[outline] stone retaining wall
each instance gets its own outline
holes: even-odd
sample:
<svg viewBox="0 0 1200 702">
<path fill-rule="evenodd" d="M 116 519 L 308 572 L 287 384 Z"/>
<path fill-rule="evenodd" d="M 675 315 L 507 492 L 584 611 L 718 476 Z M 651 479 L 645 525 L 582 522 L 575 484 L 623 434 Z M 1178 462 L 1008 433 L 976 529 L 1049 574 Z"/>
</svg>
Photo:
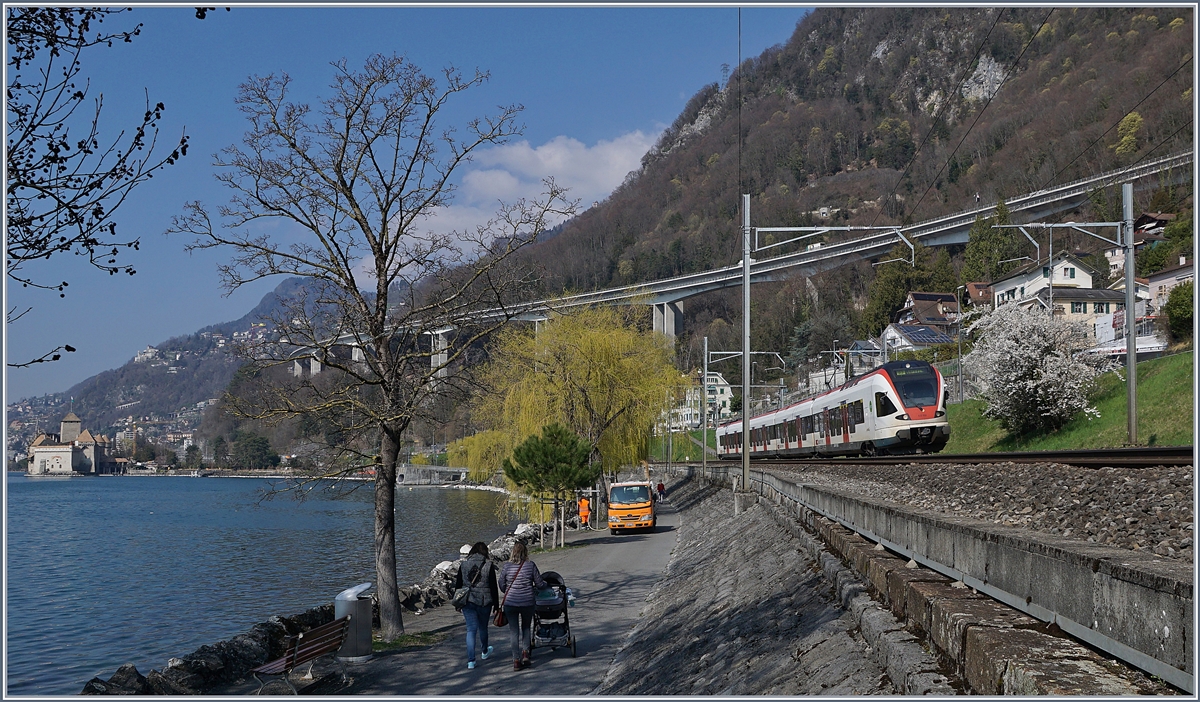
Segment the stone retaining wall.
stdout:
<svg viewBox="0 0 1200 702">
<path fill-rule="evenodd" d="M 900 556 L 823 516 L 783 492 L 767 488 L 757 501 L 772 503 L 798 525 L 817 534 L 833 553 L 867 582 L 869 592 L 890 609 L 908 631 L 924 637 L 977 694 L 1041 695 L 1050 694 L 1095 695 L 1173 694 L 1178 691 L 1063 635 L 1058 628 L 1026 615 L 941 574 L 920 566 L 914 561 Z"/>
</svg>

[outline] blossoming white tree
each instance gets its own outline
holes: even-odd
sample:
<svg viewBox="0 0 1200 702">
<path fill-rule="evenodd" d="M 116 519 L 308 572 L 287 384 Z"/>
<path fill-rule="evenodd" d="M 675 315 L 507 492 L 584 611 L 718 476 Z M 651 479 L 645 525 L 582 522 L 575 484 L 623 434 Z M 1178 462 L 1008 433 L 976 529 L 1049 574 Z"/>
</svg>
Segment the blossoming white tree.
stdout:
<svg viewBox="0 0 1200 702">
<path fill-rule="evenodd" d="M 975 322 L 966 330 L 977 338 L 973 351 L 964 357 L 965 368 L 976 377 L 985 405 L 984 416 L 998 421 L 1010 434 L 1019 435 L 1050 431 L 1060 428 L 1081 412 L 1093 418 L 1100 414 L 1088 401 L 1098 375 L 1120 366 L 1106 357 L 1082 352 L 1092 345 L 1085 327 L 1080 324 L 1052 318 L 1040 309 L 1024 309 L 1015 304 L 1002 305 Z"/>
</svg>

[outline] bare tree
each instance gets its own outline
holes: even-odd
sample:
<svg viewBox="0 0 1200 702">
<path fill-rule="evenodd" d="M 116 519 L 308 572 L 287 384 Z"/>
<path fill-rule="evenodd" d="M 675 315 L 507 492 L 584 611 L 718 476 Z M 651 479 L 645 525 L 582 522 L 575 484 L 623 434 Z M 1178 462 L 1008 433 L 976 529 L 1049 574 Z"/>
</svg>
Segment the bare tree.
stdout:
<svg viewBox="0 0 1200 702">
<path fill-rule="evenodd" d="M 97 8 L 8 7 L 6 13 L 8 53 L 6 194 L 6 275 L 23 286 L 58 291 L 63 298 L 68 281 L 49 280 L 28 273 L 26 264 L 68 252 L 87 257 L 92 265 L 111 274 L 135 274 L 134 266 L 117 262 L 120 250 L 139 247 L 138 238 L 119 241 L 113 215 L 134 188 L 152 177 L 154 173 L 187 154 L 188 138 L 185 133 L 168 155 L 155 154 L 163 103 L 147 104 L 141 121 L 128 136 L 124 130 L 110 141 L 100 136 L 99 121 L 104 99 L 96 97 L 93 112 L 77 114 L 88 96 L 89 82 L 80 76 L 82 51 L 87 48 L 116 41 L 130 42 L 141 30 L 140 24 L 130 30 L 107 33 L 95 30 L 104 20 L 123 11 Z M 35 359 L 8 366 L 19 367 L 60 359 L 59 352 L 76 350 L 64 343 Z M 6 309 L 7 322 L 15 322 L 31 310 Z"/>
<path fill-rule="evenodd" d="M 234 257 L 219 269 L 228 291 L 270 275 L 303 276 L 308 284 L 273 320 L 272 340 L 246 349 L 253 361 L 238 391 L 227 398 L 233 413 L 270 422 L 317 415 L 336 434 L 361 439 L 341 442 L 350 451 L 366 437 L 378 441 L 378 457 L 361 457 L 375 469 L 375 554 L 383 638 L 390 641 L 404 632 L 397 589 L 394 496 L 402 434 L 414 420 L 429 415 L 439 394 L 466 390 L 461 361 L 476 344 L 507 321 L 506 304 L 530 281 L 508 258 L 544 230 L 551 219 L 575 212 L 564 191 L 548 179 L 543 200 L 501 205 L 494 219 L 472 231 L 431 232 L 424 226 L 429 217 L 452 200 L 454 173 L 482 146 L 500 144 L 519 132 L 519 105 L 501 107 L 496 115 L 469 120 L 460 132 L 438 125 L 451 98 L 487 80 L 486 72 L 466 78 L 450 67 L 437 79 L 400 56 L 373 55 L 358 72 L 337 61 L 331 96 L 315 109 L 289 100 L 288 76 L 255 77 L 241 86 L 237 101 L 252 125 L 241 144 L 217 154 L 218 179 L 234 191 L 231 202 L 218 210 L 225 224 L 217 228 L 201 203 L 190 203 L 168 231 L 196 236 L 190 248 L 228 247 Z M 289 373 L 299 359 L 308 368 Z M 284 226 L 263 226 L 266 220 L 279 220 Z"/>
</svg>

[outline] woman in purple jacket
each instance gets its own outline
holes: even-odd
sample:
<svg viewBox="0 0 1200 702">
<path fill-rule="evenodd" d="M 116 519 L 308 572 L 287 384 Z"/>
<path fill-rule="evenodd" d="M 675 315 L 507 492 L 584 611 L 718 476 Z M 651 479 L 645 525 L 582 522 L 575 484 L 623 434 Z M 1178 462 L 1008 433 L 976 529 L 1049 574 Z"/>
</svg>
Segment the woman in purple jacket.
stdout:
<svg viewBox="0 0 1200 702">
<path fill-rule="evenodd" d="M 518 540 L 513 546 L 511 558 L 501 569 L 498 585 L 500 590 L 505 593 L 503 610 L 508 619 L 511 646 L 514 662 L 514 670 L 520 670 L 531 665 L 530 643 L 531 639 L 531 627 L 535 606 L 537 590 L 545 584 L 536 565 L 528 559 L 526 545 Z"/>
</svg>

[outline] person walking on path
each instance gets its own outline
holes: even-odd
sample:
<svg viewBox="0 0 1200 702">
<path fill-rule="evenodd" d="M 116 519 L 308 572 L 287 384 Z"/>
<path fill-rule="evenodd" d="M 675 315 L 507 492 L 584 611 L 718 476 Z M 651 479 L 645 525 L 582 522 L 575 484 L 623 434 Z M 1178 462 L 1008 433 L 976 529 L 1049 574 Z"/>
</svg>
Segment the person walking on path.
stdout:
<svg viewBox="0 0 1200 702">
<path fill-rule="evenodd" d="M 498 608 L 499 598 L 495 566 L 490 559 L 487 545 L 483 542 L 476 542 L 471 548 L 456 576 L 455 589 L 470 587 L 470 593 L 461 611 L 466 625 L 466 645 L 468 662 L 467 667 L 472 670 L 475 666 L 476 637 L 479 641 L 482 659 L 486 659 L 493 653 L 493 647 L 488 642 L 488 626 L 493 612 Z"/>
<path fill-rule="evenodd" d="M 665 485 L 660 481 L 656 486 L 659 502 L 663 501 L 665 497 Z"/>
<path fill-rule="evenodd" d="M 514 661 L 514 671 L 531 666 L 531 654 L 530 649 L 532 620 L 535 608 L 537 590 L 545 585 L 537 566 L 527 557 L 527 546 L 522 542 L 518 541 L 513 545 L 511 558 L 501 569 L 499 581 L 499 589 L 504 592 L 503 610 L 508 620 L 511 649 Z"/>
<path fill-rule="evenodd" d="M 590 515 L 590 501 L 585 497 L 581 497 L 579 501 L 579 513 L 581 529 L 590 529 L 589 519 Z"/>
</svg>

